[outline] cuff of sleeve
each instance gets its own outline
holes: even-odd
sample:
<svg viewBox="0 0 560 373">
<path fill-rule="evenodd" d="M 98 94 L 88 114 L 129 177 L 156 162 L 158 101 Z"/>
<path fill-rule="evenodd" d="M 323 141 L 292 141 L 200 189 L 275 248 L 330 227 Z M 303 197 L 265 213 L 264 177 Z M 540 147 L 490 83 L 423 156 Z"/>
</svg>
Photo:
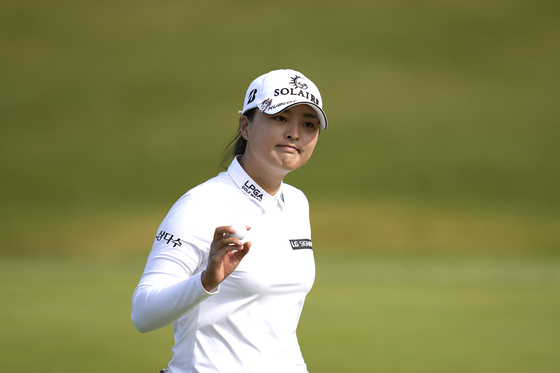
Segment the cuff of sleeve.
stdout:
<svg viewBox="0 0 560 373">
<path fill-rule="evenodd" d="M 197 281 L 202 291 L 208 295 L 214 295 L 218 293 L 220 288 L 220 285 L 217 286 L 209 291 L 207 291 L 204 287 L 202 283 L 202 279 L 201 278 L 202 272 L 200 272 L 193 276 L 197 276 L 198 277 L 198 281 Z"/>
</svg>

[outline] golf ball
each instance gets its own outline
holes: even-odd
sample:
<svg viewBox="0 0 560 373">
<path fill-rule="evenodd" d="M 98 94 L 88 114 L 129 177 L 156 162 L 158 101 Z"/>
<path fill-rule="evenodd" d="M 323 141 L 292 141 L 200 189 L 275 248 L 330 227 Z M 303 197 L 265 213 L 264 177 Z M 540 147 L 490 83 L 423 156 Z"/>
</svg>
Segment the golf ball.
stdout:
<svg viewBox="0 0 560 373">
<path fill-rule="evenodd" d="M 233 224 L 229 225 L 235 230 L 235 233 L 230 235 L 230 236 L 238 238 L 240 240 L 241 240 L 246 236 L 247 232 L 246 226 L 242 224 Z"/>
</svg>

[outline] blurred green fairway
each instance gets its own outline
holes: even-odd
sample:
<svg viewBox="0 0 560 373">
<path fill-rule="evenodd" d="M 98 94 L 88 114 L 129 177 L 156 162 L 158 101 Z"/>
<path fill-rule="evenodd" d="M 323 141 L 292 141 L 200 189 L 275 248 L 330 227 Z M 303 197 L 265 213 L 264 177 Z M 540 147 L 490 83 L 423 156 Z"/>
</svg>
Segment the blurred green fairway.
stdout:
<svg viewBox="0 0 560 373">
<path fill-rule="evenodd" d="M 44 372 L 155 372 L 169 361 L 173 335 L 170 328 L 146 334 L 136 332 L 130 321 L 130 301 L 158 225 L 173 202 L 187 190 L 218 173 L 221 153 L 235 131 L 242 98 L 251 79 L 274 68 L 291 68 L 302 71 L 320 87 L 329 123 L 309 164 L 285 180 L 305 191 L 310 201 L 318 276 L 301 319 L 299 338 L 311 373 L 353 372 L 560 372 L 560 123 L 560 2 L 548 0 L 474 1 L 431 0 L 239 2 L 9 1 L 0 2 L 0 290 L 1 298 L 0 370 Z"/>
<path fill-rule="evenodd" d="M 483 372 L 494 373 L 557 372 L 560 365 L 560 320 L 558 316 L 560 283 L 559 260 L 536 258 L 501 259 L 496 257 L 363 255 L 350 258 L 331 254 L 317 254 L 318 274 L 316 284 L 307 301 L 298 332 L 301 346 L 311 372 Z M 0 347 L 3 372 L 156 372 L 170 360 L 173 335 L 170 327 L 147 334 L 139 334 L 130 323 L 130 291 L 136 284 L 144 260 L 139 258 L 115 259 L 83 258 L 7 259 L 0 262 L 0 295 L 4 301 L 0 314 L 3 324 Z"/>
</svg>

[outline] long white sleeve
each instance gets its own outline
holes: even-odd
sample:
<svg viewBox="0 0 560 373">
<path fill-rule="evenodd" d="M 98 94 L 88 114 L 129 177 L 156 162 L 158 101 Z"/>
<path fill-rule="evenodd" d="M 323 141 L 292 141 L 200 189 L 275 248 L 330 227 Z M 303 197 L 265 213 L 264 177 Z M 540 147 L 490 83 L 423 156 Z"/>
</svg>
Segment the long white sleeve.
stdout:
<svg viewBox="0 0 560 373">
<path fill-rule="evenodd" d="M 166 221 L 160 228 L 160 240 L 156 239 L 140 281 L 133 294 L 132 301 L 132 322 L 140 332 L 149 332 L 166 326 L 174 322 L 189 312 L 201 302 L 217 292 L 218 288 L 214 289 L 210 292 L 206 291 L 201 282 L 201 273 L 205 269 L 207 261 L 205 250 L 201 250 L 200 246 L 207 246 L 206 242 L 192 237 L 191 240 L 197 241 L 198 245 L 177 239 L 175 246 L 170 238 L 175 236 L 165 235 L 166 229 L 173 225 Z"/>
<path fill-rule="evenodd" d="M 210 293 L 205 290 L 201 282 L 200 272 L 193 276 L 175 283 L 164 284 L 162 278 L 169 277 L 174 280 L 174 276 L 161 274 L 153 277 L 159 277 L 158 285 L 141 282 L 136 288 L 133 295 L 132 306 L 132 321 L 138 331 L 143 333 L 155 330 L 166 326 L 172 323 L 190 311 L 201 302 L 216 292 Z"/>
</svg>

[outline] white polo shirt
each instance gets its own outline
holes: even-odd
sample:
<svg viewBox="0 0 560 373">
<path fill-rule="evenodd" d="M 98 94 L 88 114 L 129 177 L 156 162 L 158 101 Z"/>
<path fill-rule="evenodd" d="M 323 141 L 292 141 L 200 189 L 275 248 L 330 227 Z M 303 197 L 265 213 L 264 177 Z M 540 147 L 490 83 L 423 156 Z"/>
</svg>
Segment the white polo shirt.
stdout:
<svg viewBox="0 0 560 373">
<path fill-rule="evenodd" d="M 173 323 L 175 342 L 172 361 L 168 365 L 172 373 L 213 372 L 242 373 L 302 373 L 307 371 L 296 336 L 296 329 L 305 299 L 314 282 L 315 272 L 307 199 L 301 191 L 284 183 L 274 197 L 269 195 L 256 184 L 234 158 L 228 170 L 189 191 L 176 202 L 160 226 L 143 274 L 133 296 L 132 309 L 132 321 L 140 332 L 151 331 Z M 252 227 L 245 239 L 252 242 L 251 248 L 236 270 L 212 292 L 207 292 L 202 285 L 200 275 L 206 268 L 211 241 L 216 227 L 231 224 L 236 222 Z"/>
</svg>

